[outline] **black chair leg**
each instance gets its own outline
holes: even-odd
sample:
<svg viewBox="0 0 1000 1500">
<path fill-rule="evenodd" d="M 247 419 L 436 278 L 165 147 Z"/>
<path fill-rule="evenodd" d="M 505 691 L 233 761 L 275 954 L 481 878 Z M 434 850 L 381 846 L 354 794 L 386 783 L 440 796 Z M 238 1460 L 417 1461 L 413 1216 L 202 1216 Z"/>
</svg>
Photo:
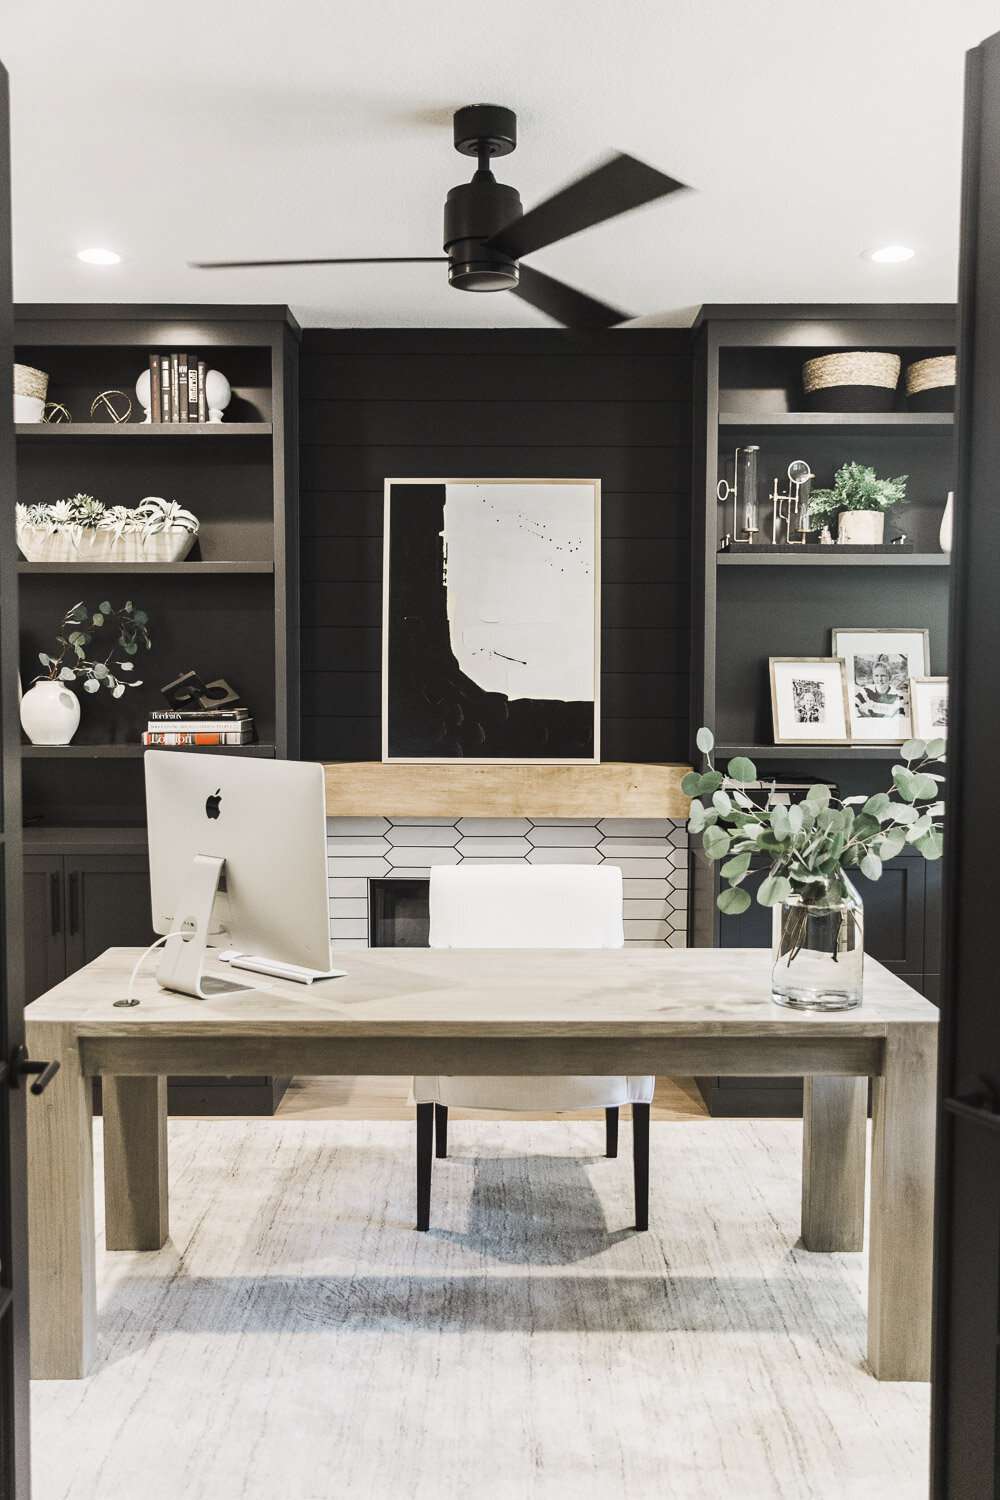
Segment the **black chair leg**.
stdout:
<svg viewBox="0 0 1000 1500">
<path fill-rule="evenodd" d="M 619 1107 L 610 1107 L 605 1109 L 606 1123 L 606 1156 L 610 1158 L 616 1158 L 618 1154 Z"/>
<path fill-rule="evenodd" d="M 433 1151 L 434 1104 L 428 1103 L 416 1105 L 417 1121 L 417 1220 L 416 1227 L 418 1231 L 427 1231 L 429 1227 Z"/>
<path fill-rule="evenodd" d="M 448 1153 L 447 1146 L 448 1124 L 448 1107 L 436 1103 L 434 1107 L 435 1123 L 435 1155 L 440 1159 L 446 1158 Z"/>
<path fill-rule="evenodd" d="M 649 1166 L 649 1141 L 650 1107 L 649 1103 L 633 1103 L 632 1108 L 632 1127 L 635 1207 L 635 1227 L 638 1232 L 648 1230 Z"/>
</svg>

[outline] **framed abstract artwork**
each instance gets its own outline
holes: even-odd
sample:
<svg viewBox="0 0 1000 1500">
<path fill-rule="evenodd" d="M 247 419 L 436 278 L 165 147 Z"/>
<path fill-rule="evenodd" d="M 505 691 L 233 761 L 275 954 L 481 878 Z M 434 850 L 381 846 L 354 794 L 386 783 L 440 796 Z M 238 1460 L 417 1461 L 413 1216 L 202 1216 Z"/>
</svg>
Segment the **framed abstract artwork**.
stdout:
<svg viewBox="0 0 1000 1500">
<path fill-rule="evenodd" d="M 385 481 L 382 658 L 382 757 L 384 761 L 599 762 L 600 600 L 600 480 L 390 479 Z"/>
</svg>

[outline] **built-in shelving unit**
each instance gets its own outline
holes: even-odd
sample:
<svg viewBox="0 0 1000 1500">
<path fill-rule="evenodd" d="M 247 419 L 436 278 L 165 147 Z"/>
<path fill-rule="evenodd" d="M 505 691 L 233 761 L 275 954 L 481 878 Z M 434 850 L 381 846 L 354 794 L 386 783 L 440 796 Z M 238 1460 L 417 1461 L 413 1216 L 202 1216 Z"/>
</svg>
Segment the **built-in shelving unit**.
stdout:
<svg viewBox="0 0 1000 1500">
<path fill-rule="evenodd" d="M 198 516 L 202 529 L 184 562 L 19 563 L 21 679 L 26 688 L 38 671 L 38 651 L 50 650 L 65 613 L 76 601 L 132 600 L 149 615 L 153 647 L 135 659 L 137 686 L 116 702 L 106 692 L 83 695 L 81 724 L 70 746 L 21 745 L 24 794 L 27 922 L 34 939 L 29 964 L 28 998 L 111 944 L 147 945 L 151 926 L 146 845 L 142 733 L 151 711 L 166 706 L 159 689 L 187 670 L 231 682 L 254 717 L 258 741 L 248 746 L 179 748 L 166 753 L 292 758 L 298 754 L 298 328 L 285 307 L 36 306 L 15 309 L 16 359 L 49 372 L 49 397 L 68 406 L 73 422 L 16 425 L 17 499 L 28 504 L 85 493 L 130 507 L 149 495 L 178 500 Z M 131 393 L 151 354 L 175 349 L 202 358 L 229 378 L 234 396 L 222 423 L 146 424 L 138 407 L 126 423 L 87 421 L 94 395 L 111 387 Z M 274 1080 L 172 1080 L 169 1100 L 172 1112 L 271 1113 L 283 1085 Z M 78 913 L 63 932 L 49 931 L 52 882 L 68 893 L 66 909 Z"/>
<path fill-rule="evenodd" d="M 953 477 L 954 416 L 906 410 L 903 375 L 894 410 L 886 412 L 814 412 L 804 410 L 800 373 L 805 359 L 837 349 L 888 350 L 902 355 L 903 370 L 912 359 L 955 350 L 955 309 L 950 306 L 705 307 L 696 326 L 694 565 L 695 649 L 692 730 L 705 723 L 715 731 L 719 766 L 739 753 L 752 759 L 766 778 L 802 785 L 821 779 L 848 795 L 880 789 L 899 750 L 893 746 L 773 745 L 768 657 L 828 656 L 833 628 L 925 626 L 930 632 L 931 673 L 946 672 L 950 560 L 939 548 L 939 529 Z M 732 528 L 732 504 L 717 501 L 717 481 L 732 478 L 733 449 L 752 443 L 759 445 L 760 541 L 771 542 L 771 481 L 784 485 L 790 461 L 805 458 L 823 487 L 847 460 L 871 464 L 883 475 L 907 474 L 907 502 L 887 515 L 886 542 L 904 533 L 912 551 L 855 552 L 831 547 L 775 552 L 744 545 L 723 549 L 723 538 Z M 878 888 L 861 879 L 876 954 L 929 996 L 937 992 L 939 918 L 938 870 L 906 857 L 893 861 Z M 717 871 L 700 857 L 691 864 L 689 941 L 696 945 L 768 943 L 769 913 L 755 905 L 740 919 L 722 918 L 716 907 Z M 713 1113 L 793 1113 L 801 1095 L 779 1080 L 700 1080 Z"/>
</svg>

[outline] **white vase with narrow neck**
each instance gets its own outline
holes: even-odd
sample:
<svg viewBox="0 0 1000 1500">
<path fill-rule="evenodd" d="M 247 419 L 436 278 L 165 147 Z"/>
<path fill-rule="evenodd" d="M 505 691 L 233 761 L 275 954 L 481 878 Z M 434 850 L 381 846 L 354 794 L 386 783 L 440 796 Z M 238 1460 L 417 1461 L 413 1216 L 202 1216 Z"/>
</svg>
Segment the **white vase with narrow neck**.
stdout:
<svg viewBox="0 0 1000 1500">
<path fill-rule="evenodd" d="M 954 492 L 949 491 L 939 533 L 939 541 L 942 552 L 950 554 L 952 547 L 954 499 Z"/>
<path fill-rule="evenodd" d="M 80 723 L 81 711 L 78 696 L 63 681 L 38 681 L 23 695 L 20 705 L 20 718 L 22 727 L 33 745 L 69 745 Z"/>
<path fill-rule="evenodd" d="M 853 545 L 882 545 L 884 538 L 885 514 L 881 511 L 844 510 L 840 513 L 838 523 L 838 543 Z"/>
</svg>

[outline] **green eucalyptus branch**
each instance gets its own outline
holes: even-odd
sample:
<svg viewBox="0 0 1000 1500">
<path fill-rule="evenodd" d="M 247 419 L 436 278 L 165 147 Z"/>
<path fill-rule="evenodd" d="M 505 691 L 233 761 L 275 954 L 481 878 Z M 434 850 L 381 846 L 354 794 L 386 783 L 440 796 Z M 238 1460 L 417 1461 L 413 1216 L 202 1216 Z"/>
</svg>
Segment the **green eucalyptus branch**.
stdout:
<svg viewBox="0 0 1000 1500">
<path fill-rule="evenodd" d="M 94 612 L 82 600 L 68 610 L 62 623 L 62 633 L 57 636 L 58 654 L 38 652 L 39 663 L 48 670 L 33 680 L 73 682 L 80 679 L 86 692 L 96 693 L 105 685 L 115 699 L 122 697 L 127 689 L 142 686 L 141 679 L 125 680 L 117 673 L 131 674 L 140 646 L 148 650 L 152 645 L 148 627 L 148 615 L 130 600 L 116 610 L 109 601 L 102 601 Z M 95 634 L 106 628 L 113 630 L 115 636 L 105 655 L 87 653 Z"/>
<path fill-rule="evenodd" d="M 733 757 L 724 774 L 713 763 L 714 735 L 703 726 L 695 739 L 708 768 L 687 773 L 680 786 L 691 799 L 688 832 L 701 836 L 703 852 L 710 861 L 719 863 L 724 886 L 716 901 L 722 913 L 737 915 L 747 910 L 752 900 L 743 886 L 755 857 L 767 860 L 770 868 L 757 893 L 759 904 L 772 907 L 794 895 L 808 905 L 839 899 L 844 893 L 845 872 L 856 868 L 870 880 L 879 880 L 885 863 L 911 845 L 929 862 L 942 857 L 944 804 L 939 797 L 943 775 L 928 768 L 945 762 L 945 741 L 909 739 L 900 747 L 900 763 L 892 767 L 889 790 L 839 799 L 828 785 L 814 784 L 800 803 L 770 807 L 757 805 L 746 789 L 759 782 L 757 767 L 745 756 Z"/>
</svg>

